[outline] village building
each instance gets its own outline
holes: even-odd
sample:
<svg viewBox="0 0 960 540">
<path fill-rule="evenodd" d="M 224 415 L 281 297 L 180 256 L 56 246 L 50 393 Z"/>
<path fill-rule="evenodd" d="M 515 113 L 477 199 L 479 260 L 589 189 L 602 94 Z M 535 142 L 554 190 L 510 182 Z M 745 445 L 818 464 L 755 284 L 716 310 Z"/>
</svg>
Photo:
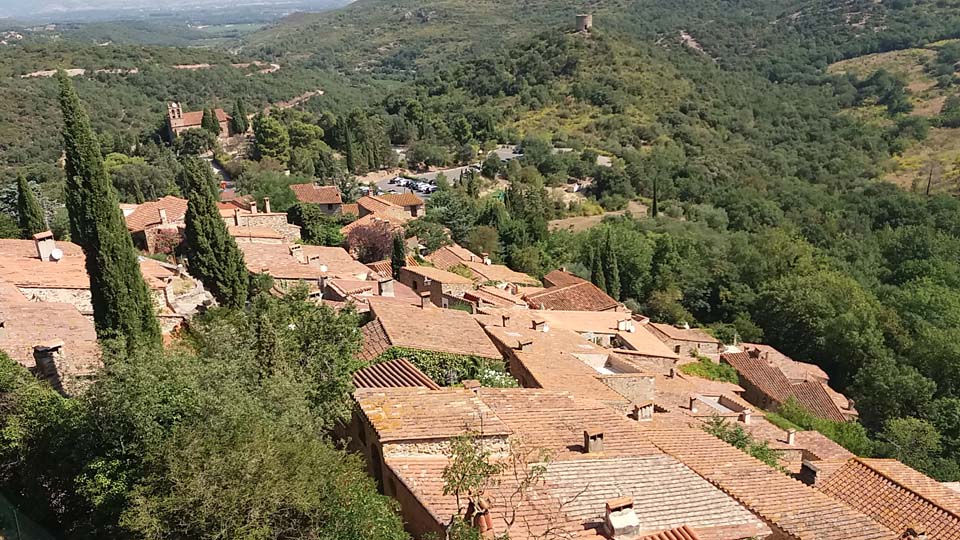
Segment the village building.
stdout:
<svg viewBox="0 0 960 540">
<path fill-rule="evenodd" d="M 121 205 L 127 228 L 133 238 L 135 245 L 140 249 L 150 254 L 161 253 L 170 253 L 182 242 L 188 200 L 173 196 L 166 196 L 158 200 L 147 202 L 137 205 Z"/>
<path fill-rule="evenodd" d="M 751 349 L 747 352 L 721 354 L 721 362 L 730 365 L 737 371 L 741 385 L 745 390 L 744 397 L 756 406 L 768 410 L 775 410 L 791 399 L 817 417 L 832 421 L 841 422 L 856 418 L 858 414 L 851 401 L 818 380 L 800 382 L 793 384 L 769 358 L 765 352 L 759 349 Z"/>
<path fill-rule="evenodd" d="M 71 304 L 84 316 L 92 317 L 93 310 L 89 279 L 85 265 L 85 256 L 80 246 L 70 242 L 56 242 L 49 231 L 35 235 L 33 240 L 0 240 L 0 281 L 14 285 L 29 301 Z M 185 272 L 183 268 L 144 257 L 138 257 L 140 268 L 153 300 L 163 331 L 170 332 L 204 306 L 213 302 L 212 296 L 204 289 L 202 284 Z"/>
<path fill-rule="evenodd" d="M 701 329 L 691 328 L 687 325 L 679 326 L 656 323 L 649 323 L 650 331 L 679 355 L 681 363 L 695 362 L 700 357 L 706 357 L 718 363 L 722 345 L 720 341 Z"/>
<path fill-rule="evenodd" d="M 532 310 L 589 311 L 628 311 L 621 304 L 590 282 L 562 270 L 556 270 L 544 276 L 543 283 L 546 288 L 528 291 L 523 296 Z"/>
<path fill-rule="evenodd" d="M 14 285 L 0 279 L 0 351 L 39 377 L 48 381 L 52 387 L 63 393 L 71 394 L 83 387 L 102 366 L 96 332 L 92 321 L 80 313 L 74 305 L 66 303 L 29 301 Z"/>
<path fill-rule="evenodd" d="M 235 237 L 242 236 L 242 228 L 254 229 L 248 236 L 265 239 L 265 230 L 270 229 L 275 233 L 272 237 L 281 236 L 286 243 L 295 243 L 301 239 L 301 228 L 297 225 L 289 223 L 285 212 L 272 212 L 270 197 L 264 197 L 262 210 L 255 200 L 246 196 L 225 202 L 221 201 L 217 204 L 221 215 L 228 227 L 234 227 Z"/>
<path fill-rule="evenodd" d="M 439 307 L 448 308 L 462 303 L 462 297 L 475 289 L 474 281 L 463 276 L 428 266 L 403 267 L 400 272 L 400 282 L 417 293 L 429 293 L 430 302 Z"/>
<path fill-rule="evenodd" d="M 494 264 L 487 255 L 477 255 L 456 244 L 452 244 L 441 247 L 424 258 L 436 267 L 447 271 L 457 266 L 470 275 L 472 280 L 479 284 L 499 286 L 510 289 L 510 294 L 516 294 L 521 286 L 536 287 L 541 285 L 538 280 L 526 274 L 512 270 L 504 265 Z"/>
<path fill-rule="evenodd" d="M 299 202 L 314 204 L 318 206 L 320 210 L 327 214 L 334 215 L 343 213 L 343 205 L 342 194 L 337 186 L 323 186 L 312 183 L 305 184 L 292 184 L 290 188 Z"/>
<path fill-rule="evenodd" d="M 409 213 L 412 218 L 416 218 L 424 214 L 425 210 L 425 201 L 415 194 L 411 192 L 397 194 L 389 193 L 384 193 L 374 197 L 385 202 L 401 208 L 405 211 Z M 369 197 L 363 197 L 358 202 L 358 212 L 361 212 L 363 207 L 363 201 Z"/>
<path fill-rule="evenodd" d="M 374 361 L 391 348 L 427 351 L 492 360 L 502 361 L 501 354 L 480 325 L 470 314 L 461 311 L 439 309 L 432 305 L 428 293 L 421 293 L 420 305 L 403 304 L 378 298 L 369 299 L 372 320 L 361 328 L 363 336 L 363 345 L 358 357 L 362 361 Z"/>
<path fill-rule="evenodd" d="M 273 278 L 275 290 L 281 293 L 298 285 L 304 285 L 314 294 L 319 297 L 324 289 L 326 280 L 331 279 L 346 279 L 366 281 L 371 274 L 371 270 L 354 259 L 342 248 L 291 244 L 276 244 L 245 242 L 238 242 L 238 246 L 243 253 L 245 263 L 249 272 L 253 274 L 265 274 Z"/>
<path fill-rule="evenodd" d="M 174 140 L 186 131 L 193 129 L 201 129 L 204 111 L 184 112 L 180 103 L 174 102 L 168 103 L 167 126 L 169 140 Z M 232 119 L 222 108 L 217 108 L 212 111 L 216 115 L 219 126 L 218 138 L 222 139 L 226 139 L 233 135 L 231 124 Z"/>
</svg>

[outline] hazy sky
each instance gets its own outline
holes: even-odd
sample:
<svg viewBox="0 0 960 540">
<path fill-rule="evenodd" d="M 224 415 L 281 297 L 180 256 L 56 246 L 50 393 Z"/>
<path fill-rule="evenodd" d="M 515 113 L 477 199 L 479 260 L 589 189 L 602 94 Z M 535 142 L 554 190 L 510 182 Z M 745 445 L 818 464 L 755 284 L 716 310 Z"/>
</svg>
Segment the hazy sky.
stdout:
<svg viewBox="0 0 960 540">
<path fill-rule="evenodd" d="M 0 0 L 0 17 L 26 17 L 32 15 L 95 9 L 99 10 L 132 9 L 146 8 L 155 9 L 165 7 L 173 8 L 196 7 L 207 5 L 226 6 L 230 5 L 271 4 L 296 4 L 315 3 L 319 5 L 331 4 L 331 0 L 175 0 L 4 0 Z"/>
</svg>

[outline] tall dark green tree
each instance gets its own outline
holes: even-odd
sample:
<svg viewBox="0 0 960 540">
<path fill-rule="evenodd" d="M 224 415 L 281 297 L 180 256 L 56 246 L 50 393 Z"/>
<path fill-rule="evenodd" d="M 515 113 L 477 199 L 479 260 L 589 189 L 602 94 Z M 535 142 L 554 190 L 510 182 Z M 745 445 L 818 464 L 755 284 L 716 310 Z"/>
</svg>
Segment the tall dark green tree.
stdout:
<svg viewBox="0 0 960 540">
<path fill-rule="evenodd" d="M 400 278 L 400 269 L 406 265 L 406 245 L 403 236 L 399 234 L 394 236 L 391 257 L 391 262 L 392 272 L 394 279 L 399 280 Z"/>
<path fill-rule="evenodd" d="M 220 132 L 220 124 L 215 112 L 212 108 L 205 108 L 201 122 L 201 128 L 218 136 Z"/>
<path fill-rule="evenodd" d="M 118 199 L 105 168 L 99 144 L 91 129 L 89 119 L 69 78 L 63 71 L 58 73 L 59 87 L 59 99 L 65 123 L 63 133 L 66 158 L 66 204 L 70 218 L 71 238 L 83 247 L 86 257 L 86 268 L 89 276 L 95 324 L 99 337 L 103 339 L 123 338 L 128 349 L 160 345 L 161 335 L 151 296 L 140 270 L 136 252 L 119 207 Z"/>
<path fill-rule="evenodd" d="M 190 272 L 206 286 L 221 304 L 232 307 L 242 307 L 246 303 L 249 279 L 242 253 L 229 233 L 217 207 L 214 192 L 215 179 L 206 163 L 195 156 L 184 158 L 182 183 L 186 188 L 189 202 L 186 214 L 186 238 Z"/>
<path fill-rule="evenodd" d="M 33 235 L 48 229 L 44 212 L 36 195 L 30 187 L 25 176 L 21 174 L 18 177 L 18 190 L 17 205 L 19 222 L 19 226 L 22 231 L 25 238 L 29 238 Z"/>
<path fill-rule="evenodd" d="M 606 293 L 607 287 L 603 266 L 603 256 L 592 248 L 590 257 L 591 263 L 591 282 Z"/>
<path fill-rule="evenodd" d="M 621 298 L 621 283 L 619 266 L 616 253 L 613 248 L 610 232 L 608 232 L 605 245 L 603 269 L 605 275 L 606 291 L 608 295 L 617 300 Z"/>
<path fill-rule="evenodd" d="M 233 112 L 232 119 L 232 127 L 235 133 L 241 134 L 246 133 L 249 127 L 245 105 L 241 99 L 237 99 Z"/>
<path fill-rule="evenodd" d="M 344 139 L 344 151 L 347 169 L 351 173 L 356 172 L 357 168 L 356 152 L 354 146 L 354 142 L 352 132 L 349 125 L 345 119 L 340 120 L 344 123 L 343 135 Z"/>
</svg>

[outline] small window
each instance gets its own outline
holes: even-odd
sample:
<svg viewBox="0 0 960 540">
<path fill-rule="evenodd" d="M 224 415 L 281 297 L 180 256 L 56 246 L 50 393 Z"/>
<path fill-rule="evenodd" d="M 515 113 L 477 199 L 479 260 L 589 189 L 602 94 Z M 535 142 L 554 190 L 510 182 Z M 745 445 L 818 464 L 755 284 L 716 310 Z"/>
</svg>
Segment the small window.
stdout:
<svg viewBox="0 0 960 540">
<path fill-rule="evenodd" d="M 418 283 L 415 279 L 412 283 L 412 287 L 414 291 L 417 291 L 418 289 Z"/>
<path fill-rule="evenodd" d="M 441 301 L 443 309 L 444 308 L 449 308 L 449 301 L 447 298 L 443 298 Z"/>
</svg>

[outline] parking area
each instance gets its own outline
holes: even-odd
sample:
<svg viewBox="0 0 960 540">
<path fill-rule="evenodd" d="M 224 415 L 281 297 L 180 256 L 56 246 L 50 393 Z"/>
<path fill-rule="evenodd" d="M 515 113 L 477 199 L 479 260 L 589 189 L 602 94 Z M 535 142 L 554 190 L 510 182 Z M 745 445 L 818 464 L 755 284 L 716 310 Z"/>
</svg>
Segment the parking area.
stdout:
<svg viewBox="0 0 960 540">
<path fill-rule="evenodd" d="M 424 200 L 429 199 L 430 195 L 436 190 L 436 180 L 441 173 L 450 181 L 456 180 L 473 166 L 479 171 L 482 160 L 470 165 L 444 169 L 411 175 L 415 180 L 399 177 L 385 178 L 376 183 L 378 190 L 383 193 L 404 193 L 411 192 L 415 193 Z M 516 145 L 503 145 L 494 151 L 503 162 L 521 157 L 523 155 L 516 152 Z"/>
</svg>

